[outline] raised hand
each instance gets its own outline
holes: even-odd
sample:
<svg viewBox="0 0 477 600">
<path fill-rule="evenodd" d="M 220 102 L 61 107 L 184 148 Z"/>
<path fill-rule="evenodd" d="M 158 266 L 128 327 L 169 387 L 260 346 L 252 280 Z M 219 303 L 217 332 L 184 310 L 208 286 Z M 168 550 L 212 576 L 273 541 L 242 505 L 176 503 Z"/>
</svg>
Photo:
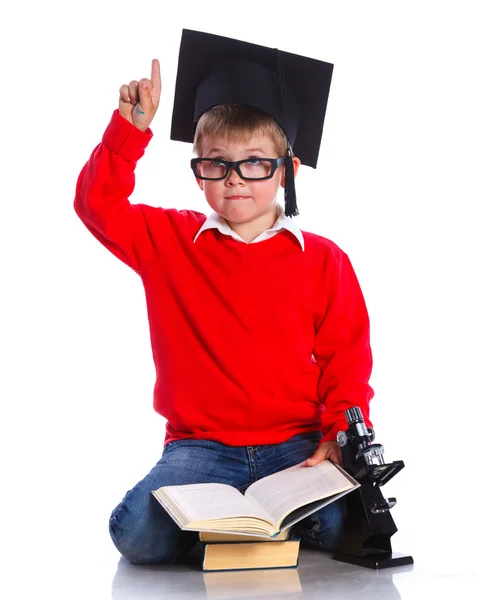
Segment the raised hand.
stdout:
<svg viewBox="0 0 477 600">
<path fill-rule="evenodd" d="M 159 105 L 161 89 L 160 65 L 158 59 L 152 59 L 151 79 L 144 78 L 139 81 L 133 79 L 128 85 L 124 84 L 120 87 L 119 108 L 119 114 L 142 131 L 146 131 L 150 125 L 155 115 Z"/>
</svg>

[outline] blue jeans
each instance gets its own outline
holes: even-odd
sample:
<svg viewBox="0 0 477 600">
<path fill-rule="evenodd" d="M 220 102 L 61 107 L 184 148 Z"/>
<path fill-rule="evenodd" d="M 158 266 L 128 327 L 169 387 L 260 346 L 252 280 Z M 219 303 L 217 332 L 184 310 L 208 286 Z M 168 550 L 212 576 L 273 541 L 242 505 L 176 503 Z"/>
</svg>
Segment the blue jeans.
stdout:
<svg viewBox="0 0 477 600">
<path fill-rule="evenodd" d="M 257 446 L 228 446 L 214 441 L 183 439 L 170 442 L 165 447 L 161 458 L 154 467 L 135 487 L 128 491 L 121 502 L 113 509 L 109 522 L 110 535 L 118 551 L 133 564 L 150 564 L 169 563 L 186 554 L 199 542 L 198 533 L 180 529 L 150 492 L 162 486 L 212 482 L 228 484 L 243 492 L 255 481 L 306 460 L 316 451 L 322 434 L 317 432 L 297 435 L 282 443 Z M 342 498 L 331 503 L 293 526 L 293 533 L 301 536 L 305 546 L 311 546 L 327 551 L 332 551 L 336 549 L 342 529 L 346 504 Z"/>
</svg>

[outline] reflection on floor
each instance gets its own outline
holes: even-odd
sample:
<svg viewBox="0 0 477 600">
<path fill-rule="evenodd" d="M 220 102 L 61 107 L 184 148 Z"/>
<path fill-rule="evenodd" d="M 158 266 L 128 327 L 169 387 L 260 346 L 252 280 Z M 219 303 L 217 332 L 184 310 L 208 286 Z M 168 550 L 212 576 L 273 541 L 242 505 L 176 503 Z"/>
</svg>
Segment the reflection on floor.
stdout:
<svg viewBox="0 0 477 600">
<path fill-rule="evenodd" d="M 416 564 L 377 570 L 360 567 L 334 560 L 330 555 L 310 549 L 301 549 L 298 568 L 259 570 L 212 572 L 207 573 L 200 570 L 198 556 L 191 556 L 181 564 L 150 567 L 131 565 L 125 558 L 120 558 L 112 585 L 112 600 L 156 600 L 164 598 L 221 600 L 254 598 L 267 599 L 305 598 L 311 600 L 357 598 L 388 600 L 418 598 L 422 600 L 424 594 L 439 598 L 444 592 L 452 594 L 454 598 L 460 598 L 457 591 L 461 589 L 476 589 L 475 574 L 457 575 L 432 573 Z"/>
<path fill-rule="evenodd" d="M 180 564 L 151 566 L 134 566 L 120 555 L 112 543 L 108 532 L 100 529 L 100 520 L 87 513 L 82 522 L 84 526 L 73 533 L 66 527 L 51 528 L 48 535 L 40 536 L 32 554 L 12 553 L 9 545 L 4 546 L 11 560 L 3 562 L 2 578 L 0 578 L 0 597 L 10 600 L 23 600 L 41 598 L 53 600 L 244 600 L 249 598 L 259 600 L 344 600 L 348 599 L 381 600 L 433 600 L 443 598 L 458 600 L 477 597 L 477 570 L 470 523 L 465 537 L 460 537 L 460 543 L 448 543 L 452 532 L 445 536 L 434 526 L 407 528 L 410 533 L 417 532 L 421 535 L 397 535 L 393 549 L 397 552 L 411 554 L 415 564 L 378 570 L 371 569 L 333 560 L 331 555 L 304 547 L 300 549 L 298 568 L 216 572 L 204 572 L 200 570 L 200 550 L 185 558 Z M 66 517 L 58 523 L 67 524 Z"/>
</svg>

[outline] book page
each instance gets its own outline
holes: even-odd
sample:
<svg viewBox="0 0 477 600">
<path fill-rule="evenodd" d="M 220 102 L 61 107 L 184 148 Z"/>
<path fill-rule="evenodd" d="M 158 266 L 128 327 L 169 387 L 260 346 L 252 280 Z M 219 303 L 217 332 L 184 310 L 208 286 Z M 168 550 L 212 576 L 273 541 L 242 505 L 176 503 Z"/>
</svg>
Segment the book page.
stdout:
<svg viewBox="0 0 477 600">
<path fill-rule="evenodd" d="M 285 541 L 289 539 L 291 533 L 291 529 L 287 529 L 275 537 L 266 537 L 260 536 L 260 540 L 257 540 L 257 535 L 224 533 L 217 533 L 209 531 L 201 531 L 199 534 L 199 539 L 205 543 L 214 543 L 221 542 L 221 543 L 246 541 L 257 542 L 255 541 L 266 542 Z"/>
<path fill-rule="evenodd" d="M 244 495 L 268 513 L 273 520 L 273 524 L 278 527 L 281 520 L 289 513 L 297 508 L 343 491 L 352 489 L 359 484 L 329 461 L 325 460 L 321 463 L 312 467 L 304 466 L 306 461 L 279 472 L 256 481 L 246 491 Z"/>
<path fill-rule="evenodd" d="M 288 513 L 288 515 L 280 522 L 280 528 L 282 532 L 289 530 L 290 527 L 328 504 L 349 493 L 349 489 L 345 491 L 335 494 L 324 499 L 319 500 L 300 507 Z"/>
<path fill-rule="evenodd" d="M 215 483 L 206 483 L 204 484 L 189 484 L 177 486 L 165 486 L 160 489 L 170 497 L 181 509 L 186 515 L 190 522 L 212 520 L 227 518 L 255 517 L 269 521 L 269 516 L 263 509 L 250 503 L 239 490 L 230 485 Z"/>
</svg>

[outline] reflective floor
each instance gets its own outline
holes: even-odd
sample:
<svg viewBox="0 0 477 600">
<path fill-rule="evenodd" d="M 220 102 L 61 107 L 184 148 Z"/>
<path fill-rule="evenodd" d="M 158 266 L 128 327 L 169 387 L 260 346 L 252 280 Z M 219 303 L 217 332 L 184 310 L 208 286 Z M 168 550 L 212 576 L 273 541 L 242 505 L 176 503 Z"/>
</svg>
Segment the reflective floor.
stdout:
<svg viewBox="0 0 477 600">
<path fill-rule="evenodd" d="M 326 554 L 302 548 L 300 552 L 299 566 L 295 569 L 276 569 L 251 571 L 201 572 L 192 565 L 148 568 L 133 566 L 123 559 L 119 561 L 112 585 L 111 595 L 114 600 L 138 599 L 149 600 L 160 598 L 191 598 L 215 600 L 223 599 L 256 598 L 264 599 L 283 598 L 329 599 L 364 598 L 370 600 L 423 599 L 426 593 L 431 598 L 449 597 L 458 598 L 477 598 L 477 573 L 470 570 L 464 571 L 448 563 L 448 567 L 429 564 L 424 557 L 413 557 L 416 562 L 411 565 L 375 570 L 336 561 Z"/>
<path fill-rule="evenodd" d="M 177 598 L 201 598 L 210 600 L 248 598 L 338 598 L 355 597 L 365 593 L 367 598 L 396 599 L 402 597 L 395 583 L 395 577 L 404 576 L 411 571 L 404 567 L 390 571 L 374 572 L 332 560 L 328 555 L 308 550 L 301 550 L 298 568 L 248 571 L 200 572 L 182 565 L 175 568 L 138 569 L 122 560 L 119 562 L 117 572 L 112 585 L 112 598 L 116 600 L 130 599 Z"/>
<path fill-rule="evenodd" d="M 121 557 L 105 535 L 89 544 L 68 544 L 68 531 L 66 527 L 62 534 L 65 544 L 48 547 L 43 553 L 38 545 L 34 555 L 14 561 L 2 576 L 0 595 L 4 600 L 39 598 L 60 599 L 117 600 L 206 599 L 210 600 L 255 598 L 260 599 L 289 599 L 300 598 L 325 600 L 355 598 L 388 600 L 401 599 L 432 600 L 436 598 L 466 599 L 477 598 L 477 572 L 471 552 L 459 553 L 457 549 L 446 549 L 430 540 L 426 543 L 408 543 L 392 549 L 402 554 L 412 554 L 415 564 L 378 570 L 355 566 L 334 560 L 330 555 L 304 548 L 300 549 L 299 566 L 293 569 L 280 569 L 214 572 L 203 572 L 198 569 L 197 552 L 182 564 L 150 567 L 133 565 Z M 83 542 L 91 538 L 86 530 Z M 58 533 L 55 540 L 60 541 Z"/>
</svg>

